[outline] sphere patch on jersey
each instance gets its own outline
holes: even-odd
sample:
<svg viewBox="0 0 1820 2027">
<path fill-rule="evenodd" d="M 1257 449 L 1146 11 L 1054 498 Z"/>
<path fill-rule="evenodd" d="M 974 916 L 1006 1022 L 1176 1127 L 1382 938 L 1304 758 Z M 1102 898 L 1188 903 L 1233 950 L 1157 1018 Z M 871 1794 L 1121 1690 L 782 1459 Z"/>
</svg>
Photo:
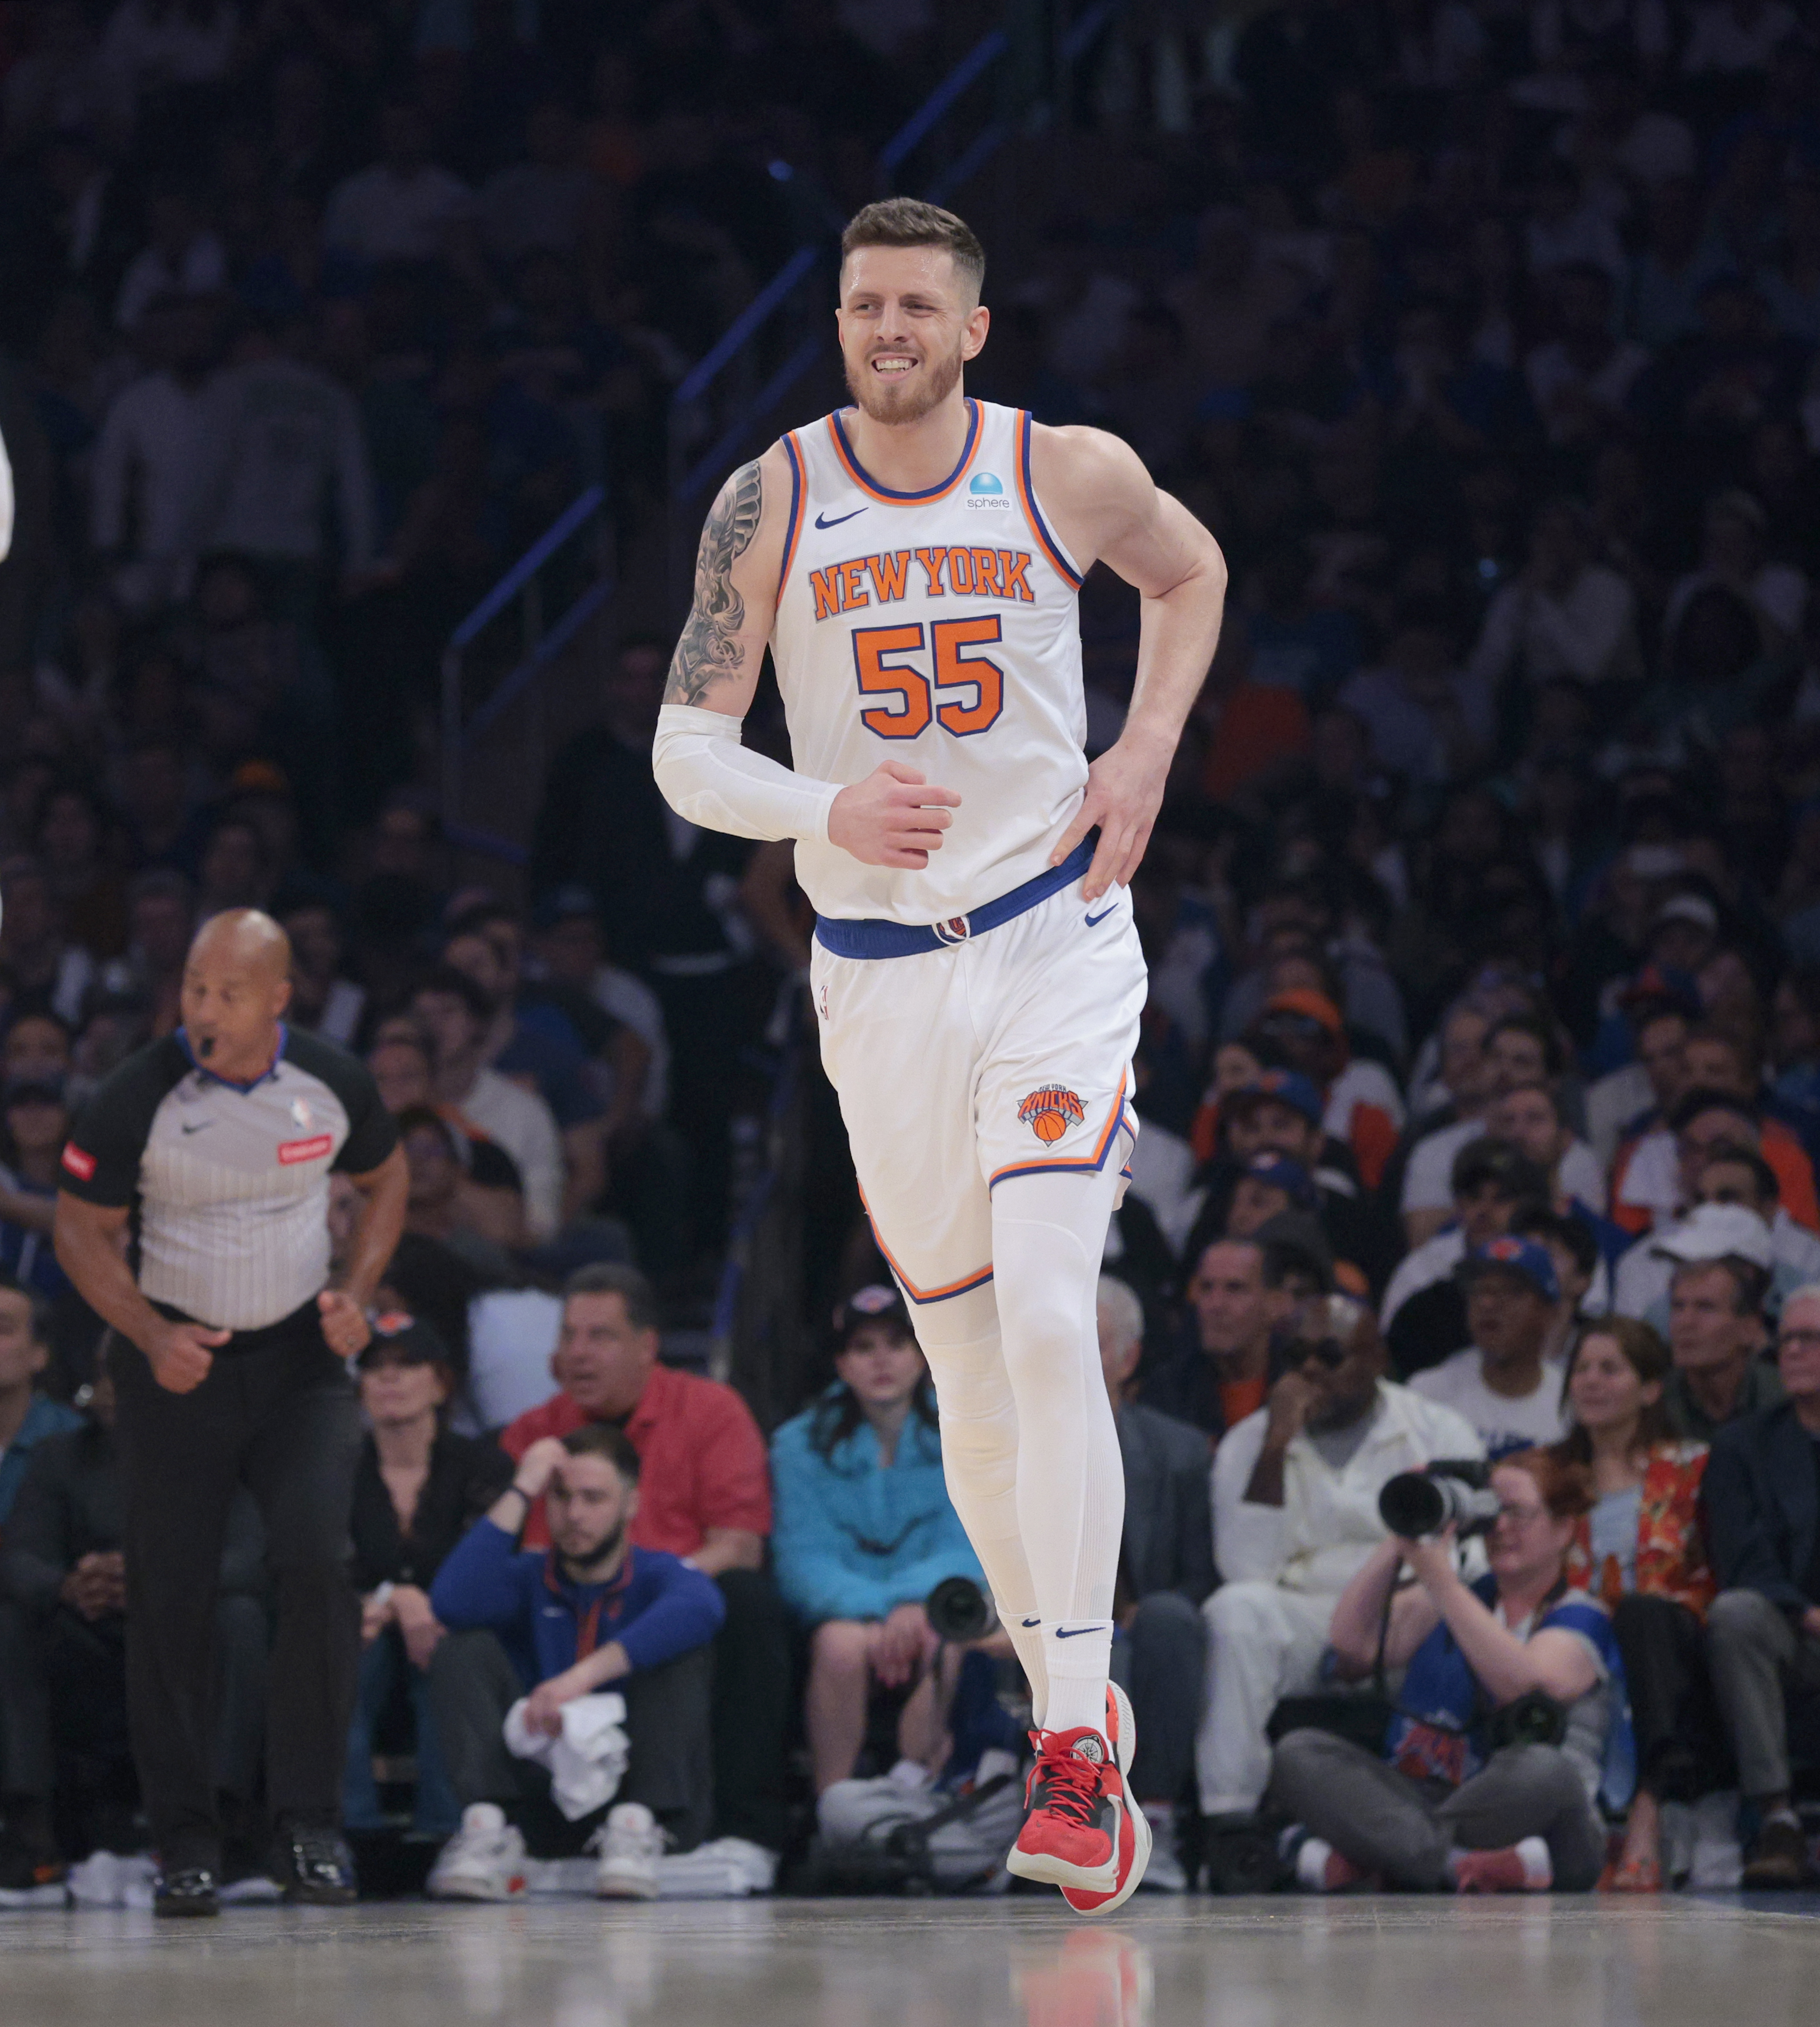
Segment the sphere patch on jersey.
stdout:
<svg viewBox="0 0 1820 2027">
<path fill-rule="evenodd" d="M 1018 1122 L 1029 1124 L 1039 1140 L 1050 1145 L 1061 1139 L 1071 1126 L 1084 1121 L 1084 1104 L 1074 1091 L 1057 1084 L 1040 1088 L 1020 1102 L 1017 1112 Z"/>
</svg>

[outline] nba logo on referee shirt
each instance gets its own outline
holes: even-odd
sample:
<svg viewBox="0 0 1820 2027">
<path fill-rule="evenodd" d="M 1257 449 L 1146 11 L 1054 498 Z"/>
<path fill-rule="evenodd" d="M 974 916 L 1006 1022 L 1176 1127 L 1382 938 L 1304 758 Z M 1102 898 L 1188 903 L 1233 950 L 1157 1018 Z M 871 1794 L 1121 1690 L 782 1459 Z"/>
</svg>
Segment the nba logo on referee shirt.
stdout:
<svg viewBox="0 0 1820 2027">
<path fill-rule="evenodd" d="M 1013 504 L 1002 481 L 995 473 L 983 471 L 975 474 L 969 482 L 965 504 L 970 509 L 1009 510 Z"/>
</svg>

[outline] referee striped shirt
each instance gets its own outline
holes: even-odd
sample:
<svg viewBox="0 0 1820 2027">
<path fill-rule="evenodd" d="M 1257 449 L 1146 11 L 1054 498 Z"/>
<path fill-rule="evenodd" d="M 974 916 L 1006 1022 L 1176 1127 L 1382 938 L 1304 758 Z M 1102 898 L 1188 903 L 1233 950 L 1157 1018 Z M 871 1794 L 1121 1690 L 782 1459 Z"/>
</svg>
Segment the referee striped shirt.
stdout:
<svg viewBox="0 0 1820 2027">
<path fill-rule="evenodd" d="M 61 1187 L 91 1205 L 131 1210 L 137 1282 L 146 1298 L 213 1327 L 249 1331 L 274 1324 L 299 1310 L 326 1286 L 330 1265 L 327 1211 L 330 1172 L 366 1173 L 378 1167 L 398 1143 L 395 1126 L 363 1063 L 319 1037 L 281 1028 L 280 1049 L 271 1069 L 248 1086 L 228 1081 L 198 1062 L 180 1030 L 130 1056 L 102 1083 L 85 1107 L 61 1155 Z"/>
</svg>

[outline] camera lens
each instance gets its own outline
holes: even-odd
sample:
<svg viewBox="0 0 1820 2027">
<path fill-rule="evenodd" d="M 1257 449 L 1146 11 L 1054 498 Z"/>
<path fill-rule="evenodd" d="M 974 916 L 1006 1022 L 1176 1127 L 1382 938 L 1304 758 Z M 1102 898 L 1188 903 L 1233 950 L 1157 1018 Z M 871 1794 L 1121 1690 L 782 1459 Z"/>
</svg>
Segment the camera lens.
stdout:
<svg viewBox="0 0 1820 2027">
<path fill-rule="evenodd" d="M 924 1607 L 932 1629 L 941 1641 L 964 1644 L 980 1638 L 990 1630 L 995 1618 L 991 1601 L 977 1583 L 962 1575 L 942 1580 L 929 1593 Z"/>
<path fill-rule="evenodd" d="M 1391 1477 L 1381 1489 L 1379 1501 L 1380 1517 L 1392 1534 L 1413 1540 L 1438 1532 L 1447 1519 L 1447 1498 L 1437 1480 L 1421 1472 L 1405 1472 Z"/>
</svg>

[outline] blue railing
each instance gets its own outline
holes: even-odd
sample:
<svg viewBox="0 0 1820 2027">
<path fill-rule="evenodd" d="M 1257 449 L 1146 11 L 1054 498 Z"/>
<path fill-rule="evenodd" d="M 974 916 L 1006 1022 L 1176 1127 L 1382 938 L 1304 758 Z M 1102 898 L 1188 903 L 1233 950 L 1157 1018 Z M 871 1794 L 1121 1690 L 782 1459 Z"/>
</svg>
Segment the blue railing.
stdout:
<svg viewBox="0 0 1820 2027">
<path fill-rule="evenodd" d="M 606 606 L 614 590 L 610 546 L 604 544 L 591 579 L 552 623 L 545 624 L 544 570 L 584 530 L 604 522 L 608 498 L 604 486 L 588 486 L 502 576 L 452 632 L 442 659 L 441 695 L 441 799 L 444 829 L 456 845 L 522 865 L 527 855 L 522 846 L 466 823 L 462 817 L 467 755 L 519 698 L 530 695 L 534 706 L 539 700 L 537 679 L 575 639 L 588 621 Z M 521 607 L 522 651 L 519 658 L 470 716 L 465 698 L 467 657 L 476 641 L 515 603 Z"/>
<path fill-rule="evenodd" d="M 538 678 L 611 599 L 615 586 L 605 563 L 564 613 L 545 629 L 541 609 L 542 572 L 567 544 L 605 513 L 605 488 L 589 486 L 500 579 L 452 633 L 443 659 L 441 689 L 442 797 L 445 828 L 455 843 L 519 864 L 526 859 L 523 847 L 467 824 L 461 818 L 467 752 L 528 692 L 535 700 Z M 791 306 L 834 249 L 832 238 L 800 246 L 677 386 L 670 404 L 671 548 L 681 577 L 687 564 L 677 546 L 695 503 L 725 474 L 754 428 L 824 356 L 830 338 L 825 317 L 817 317 L 760 386 L 733 408 L 705 450 L 690 456 L 696 410 Z M 1012 46 L 1006 31 L 994 28 L 960 60 L 879 151 L 881 181 L 893 184 L 904 166 Z M 524 608 L 524 652 L 471 717 L 465 713 L 465 659 L 474 641 L 517 600 Z M 991 120 L 957 156 L 924 185 L 931 201 L 946 201 L 977 175 L 1015 130 L 1009 118 Z M 1063 79 L 1114 16 L 1123 0 L 1097 0 L 1072 24 L 1060 44 Z"/>
<path fill-rule="evenodd" d="M 723 375 L 755 345 L 832 251 L 831 242 L 815 242 L 799 247 L 676 389 L 670 404 L 670 502 L 673 517 L 685 525 L 700 496 L 725 474 L 748 436 L 825 354 L 829 340 L 824 319 L 793 347 L 762 386 L 738 404 L 705 451 L 689 456 L 693 412 Z M 878 162 L 888 183 L 974 86 L 1010 51 L 1010 39 L 1003 29 L 994 29 L 961 59 L 880 150 Z M 931 201 L 944 201 L 962 190 L 981 171 L 1014 131 L 1009 119 L 991 120 L 956 157 L 926 183 L 922 194 Z M 1123 0 L 1097 0 L 1069 28 L 1059 46 L 1062 68 L 1066 72 L 1087 53 L 1117 10 Z M 685 552 L 678 547 L 684 529 L 677 528 L 671 548 L 680 575 Z"/>
<path fill-rule="evenodd" d="M 526 586 L 546 561 L 576 532 L 606 505 L 606 489 L 597 484 L 588 487 L 493 587 L 452 634 L 450 645 L 456 649 L 465 648 Z"/>
</svg>

